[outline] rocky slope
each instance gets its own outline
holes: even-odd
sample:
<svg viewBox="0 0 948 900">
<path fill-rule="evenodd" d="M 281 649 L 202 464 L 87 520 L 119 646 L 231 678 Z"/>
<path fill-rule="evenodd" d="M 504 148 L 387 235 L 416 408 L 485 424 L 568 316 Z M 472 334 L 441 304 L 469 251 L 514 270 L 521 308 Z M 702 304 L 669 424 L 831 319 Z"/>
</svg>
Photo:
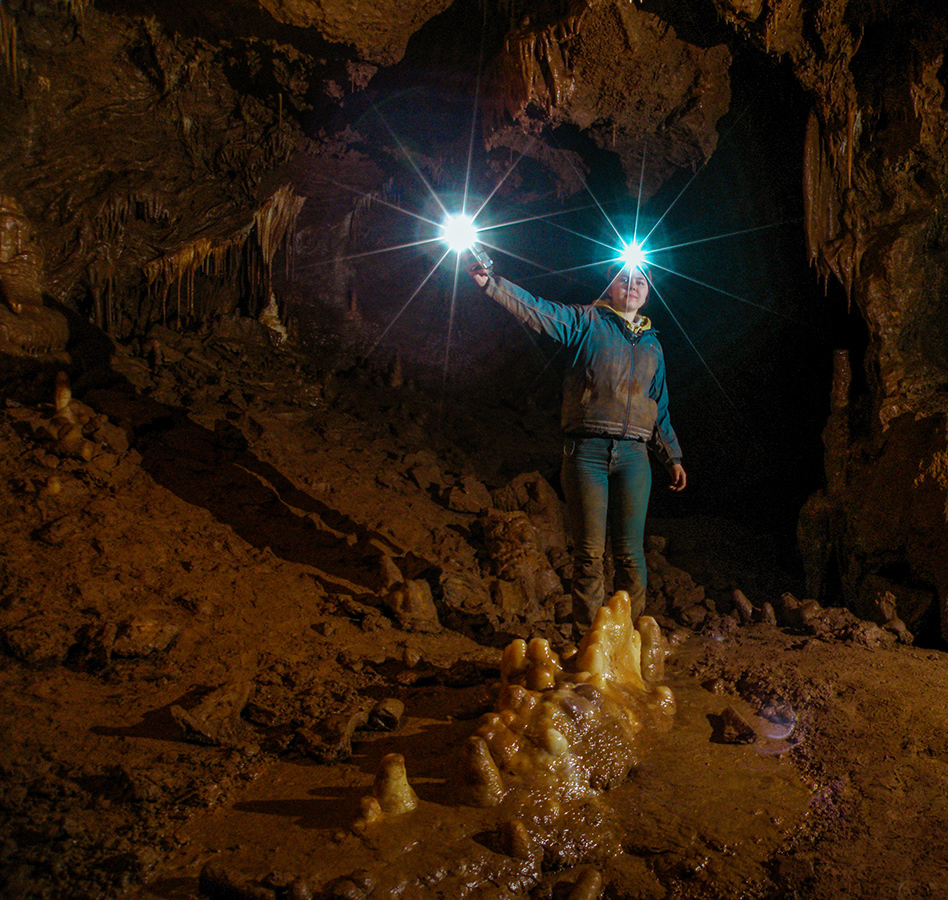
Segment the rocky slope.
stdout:
<svg viewBox="0 0 948 900">
<path fill-rule="evenodd" d="M 391 882 L 394 853 L 404 896 L 428 896 L 442 884 L 460 896 L 545 896 L 603 889 L 606 897 L 860 897 L 937 897 L 943 892 L 946 855 L 931 838 L 944 830 L 947 736 L 937 703 L 948 675 L 944 654 L 899 645 L 910 637 L 895 618 L 882 627 L 789 595 L 793 582 L 733 523 L 668 520 L 649 539 L 650 607 L 672 647 L 665 676 L 679 707 L 668 732 L 651 744 L 630 776 L 590 799 L 549 844 L 547 863 L 530 875 L 504 832 L 478 834 L 487 821 L 459 799 L 462 750 L 478 719 L 496 703 L 501 646 L 515 637 L 542 637 L 569 654 L 561 581 L 567 574 L 559 500 L 543 478 L 528 471 L 498 484 L 456 445 L 421 426 L 433 391 L 339 349 L 325 358 L 300 357 L 274 330 L 251 320 L 225 317 L 204 335 L 156 329 L 138 353 L 114 347 L 107 371 L 78 399 L 61 377 L 42 403 L 6 399 L 2 420 L 2 565 L 3 893 L 11 897 L 375 897 Z M 385 755 L 400 753 L 422 806 L 377 826 L 359 825 L 359 805 Z M 465 410 L 466 434 L 491 445 L 517 439 L 517 418 L 499 407 L 473 421 Z M 670 561 L 678 558 L 702 573 L 703 586 Z"/>
</svg>

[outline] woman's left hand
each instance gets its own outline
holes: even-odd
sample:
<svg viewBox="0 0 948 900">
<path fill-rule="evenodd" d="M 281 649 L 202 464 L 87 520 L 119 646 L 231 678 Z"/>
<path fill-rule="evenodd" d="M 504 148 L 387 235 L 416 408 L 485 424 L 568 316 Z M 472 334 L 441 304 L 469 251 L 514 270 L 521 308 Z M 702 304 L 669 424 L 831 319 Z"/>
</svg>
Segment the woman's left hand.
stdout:
<svg viewBox="0 0 948 900">
<path fill-rule="evenodd" d="M 671 480 L 670 489 L 674 491 L 681 491 L 686 487 L 687 479 L 686 473 L 682 465 L 679 463 L 673 465 L 670 472 Z"/>
<path fill-rule="evenodd" d="M 466 269 L 468 275 L 472 278 L 479 288 L 483 289 L 487 284 L 489 280 L 489 273 L 482 263 L 474 261 Z"/>
</svg>

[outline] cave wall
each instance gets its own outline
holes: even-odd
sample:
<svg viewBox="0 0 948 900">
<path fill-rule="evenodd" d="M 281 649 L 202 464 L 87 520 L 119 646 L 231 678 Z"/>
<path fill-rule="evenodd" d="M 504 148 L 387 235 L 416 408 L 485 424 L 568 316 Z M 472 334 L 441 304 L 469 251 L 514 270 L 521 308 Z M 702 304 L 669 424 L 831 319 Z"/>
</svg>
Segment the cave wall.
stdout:
<svg viewBox="0 0 948 900">
<path fill-rule="evenodd" d="M 497 150 L 526 155 L 548 178 L 549 199 L 564 201 L 581 193 L 585 175 L 606 156 L 614 161 L 628 187 L 649 196 L 679 171 L 695 171 L 717 146 L 717 125 L 730 100 L 728 67 L 735 48 L 749 48 L 787 64 L 814 104 L 804 139 L 805 230 L 813 271 L 828 286 L 828 304 L 843 298 L 869 339 L 844 341 L 825 435 L 827 486 L 802 512 L 800 532 L 812 592 L 870 611 L 893 593 L 907 621 L 921 627 L 936 611 L 948 638 L 948 438 L 948 272 L 944 199 L 948 184 L 947 13 L 935 0 L 857 2 L 784 0 L 652 0 L 639 4 L 602 0 L 517 4 L 448 4 L 441 0 L 363 5 L 329 0 L 246 0 L 189 7 L 177 0 L 146 2 L 11 0 L 0 11 L 0 193 L 30 224 L 44 264 L 41 294 L 78 310 L 115 336 L 132 337 L 157 320 L 191 322 L 236 309 L 257 314 L 274 290 L 274 268 L 289 272 L 293 250 L 308 249 L 311 259 L 352 253 L 361 197 L 396 205 L 408 199 L 388 190 L 411 165 L 432 176 L 460 142 L 433 125 L 409 153 L 363 128 L 364 110 L 386 78 L 426 77 L 444 91 L 482 85 L 477 176 L 487 187 L 510 174 L 498 161 Z M 319 273 L 333 302 L 344 303 L 352 288 L 351 270 L 341 263 Z M 468 22 L 490 23 L 491 42 L 448 32 L 460 6 Z M 439 45 L 457 69 L 418 75 L 417 62 Z M 509 178 L 506 199 L 515 204 L 517 179 Z M 19 315 L 8 301 L 2 314 Z"/>
<path fill-rule="evenodd" d="M 288 184 L 278 181 L 279 168 L 301 149 L 302 135 L 294 122 L 252 95 L 236 91 L 228 77 L 229 49 L 170 32 L 155 18 L 126 18 L 100 13 L 89 3 L 22 4 L 2 11 L 4 29 L 0 113 L 6 125 L 0 137 L 0 191 L 22 207 L 44 251 L 43 291 L 51 298 L 80 310 L 112 335 L 127 336 L 159 320 L 194 321 L 219 312 L 267 302 L 269 266 L 290 232 L 299 204 Z"/>
<path fill-rule="evenodd" d="M 543 130 L 567 124 L 582 130 L 598 147 L 618 155 L 630 191 L 648 199 L 675 173 L 701 165 L 714 151 L 718 137 L 716 125 L 730 103 L 729 68 L 732 53 L 722 42 L 705 48 L 680 39 L 666 20 L 628 3 L 573 3 L 570 15 L 550 21 L 526 14 L 508 34 L 502 50 L 488 63 L 483 105 L 489 146 L 505 146 L 527 154 L 549 152 L 542 139 Z M 579 177 L 569 177 L 568 168 L 562 182 L 574 191 L 581 188 Z M 535 150 L 529 138 L 539 133 L 541 137 Z"/>
<path fill-rule="evenodd" d="M 945 478 L 948 375 L 945 352 L 948 325 L 943 202 L 948 184 L 946 70 L 948 18 L 942 5 L 930 3 L 826 3 L 810 6 L 792 0 L 756 5 L 723 1 L 717 7 L 738 32 L 770 53 L 786 56 L 814 102 L 805 140 L 804 172 L 805 224 L 811 263 L 822 280 L 838 282 L 867 328 L 868 347 L 853 346 L 837 365 L 831 415 L 825 432 L 827 488 L 809 501 L 801 516 L 800 533 L 812 592 L 836 593 L 863 614 L 878 617 L 892 596 L 911 625 L 924 631 L 938 618 L 942 637 L 948 639 L 948 493 Z"/>
</svg>

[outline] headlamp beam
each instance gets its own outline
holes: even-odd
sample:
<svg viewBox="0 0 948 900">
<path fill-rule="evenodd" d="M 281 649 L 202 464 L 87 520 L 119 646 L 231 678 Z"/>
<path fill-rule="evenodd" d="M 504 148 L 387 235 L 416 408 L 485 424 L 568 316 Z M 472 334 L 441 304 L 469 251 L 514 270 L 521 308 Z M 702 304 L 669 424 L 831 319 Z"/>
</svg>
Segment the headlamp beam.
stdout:
<svg viewBox="0 0 948 900">
<path fill-rule="evenodd" d="M 633 240 L 625 244 L 620 254 L 620 259 L 624 265 L 630 268 L 639 268 L 647 263 L 647 259 L 645 250 L 639 242 Z"/>
</svg>

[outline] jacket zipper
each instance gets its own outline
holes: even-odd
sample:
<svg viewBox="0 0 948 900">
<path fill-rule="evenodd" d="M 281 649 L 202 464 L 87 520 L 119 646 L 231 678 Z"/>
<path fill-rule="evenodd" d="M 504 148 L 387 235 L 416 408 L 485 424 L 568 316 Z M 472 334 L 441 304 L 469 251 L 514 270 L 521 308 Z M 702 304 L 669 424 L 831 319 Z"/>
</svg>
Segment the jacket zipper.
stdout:
<svg viewBox="0 0 948 900">
<path fill-rule="evenodd" d="M 630 359 L 627 389 L 627 405 L 622 433 L 623 438 L 627 438 L 631 412 L 631 383 L 634 370 L 634 349 L 637 342 L 637 336 L 631 334 L 629 339 Z"/>
</svg>

